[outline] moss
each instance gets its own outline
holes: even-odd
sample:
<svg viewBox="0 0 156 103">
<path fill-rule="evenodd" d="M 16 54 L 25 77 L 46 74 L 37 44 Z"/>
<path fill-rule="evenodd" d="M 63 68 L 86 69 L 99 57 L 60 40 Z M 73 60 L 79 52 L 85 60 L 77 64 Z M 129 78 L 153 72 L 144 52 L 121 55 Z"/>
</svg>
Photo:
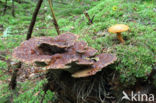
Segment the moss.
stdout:
<svg viewBox="0 0 156 103">
<path fill-rule="evenodd" d="M 81 35 L 82 40 L 84 40 L 88 42 L 88 44 L 97 49 L 100 50 L 103 48 L 108 48 L 109 50 L 104 52 L 112 52 L 116 53 L 118 57 L 118 61 L 114 68 L 115 68 L 121 73 L 120 77 L 122 82 L 130 83 L 134 84 L 136 79 L 141 77 L 143 78 L 147 78 L 152 69 L 152 64 L 153 66 L 156 61 L 155 62 L 156 49 L 155 44 L 156 46 L 156 36 L 154 35 L 155 31 L 153 31 L 154 29 L 154 25 L 156 25 L 153 21 L 155 19 L 149 19 L 156 15 L 153 11 L 154 6 L 151 2 L 150 4 L 137 2 L 129 2 L 117 0 L 102 0 L 99 4 L 88 11 L 91 17 L 95 14 L 94 24 L 92 25 L 84 25 L 84 22 L 87 22 L 87 20 L 83 20 L 77 19 L 74 26 L 76 26 L 75 28 L 79 29 L 81 30 L 75 32 Z M 123 36 L 126 41 L 125 45 L 119 44 L 119 43 L 115 38 L 117 37 L 114 35 L 112 35 L 107 32 L 107 28 L 112 25 L 118 23 L 123 23 L 129 25 L 130 29 L 128 32 L 123 33 Z M 104 36 L 98 37 L 97 34 L 100 31 L 104 32 Z M 113 7 L 117 7 L 114 10 Z M 81 19 L 83 16 L 82 14 Z"/>
<path fill-rule="evenodd" d="M 129 80 L 134 76 L 138 78 L 144 77 L 144 79 L 147 75 L 148 76 L 152 69 L 152 65 L 154 62 L 154 57 L 150 50 L 144 47 L 139 47 L 130 45 L 126 46 L 128 45 L 124 46 L 117 46 L 116 48 L 118 56 L 118 66 L 115 68 L 120 71 L 121 75 L 122 82 L 126 82 L 133 83 L 136 81 L 130 82 Z"/>
</svg>

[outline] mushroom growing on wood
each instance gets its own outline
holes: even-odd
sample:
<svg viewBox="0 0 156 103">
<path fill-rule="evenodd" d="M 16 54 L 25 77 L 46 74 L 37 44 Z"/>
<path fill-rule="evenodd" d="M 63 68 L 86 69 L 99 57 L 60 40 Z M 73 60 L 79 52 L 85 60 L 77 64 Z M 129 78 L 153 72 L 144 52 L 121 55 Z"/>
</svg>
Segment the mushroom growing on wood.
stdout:
<svg viewBox="0 0 156 103">
<path fill-rule="evenodd" d="M 88 46 L 86 42 L 82 41 L 77 41 L 78 36 L 75 35 L 71 33 L 64 33 L 64 34 L 54 37 L 56 38 L 46 37 L 41 37 L 31 38 L 31 39 L 24 42 L 18 47 L 16 48 L 15 49 L 13 53 L 13 57 L 23 62 L 28 63 L 35 63 L 39 64 L 40 63 L 44 63 L 47 69 L 72 69 L 73 64 L 73 62 L 75 67 L 75 64 L 78 68 L 80 65 L 82 72 L 87 74 L 81 76 L 81 71 L 77 73 L 76 73 L 72 70 L 71 71 L 73 77 L 84 77 L 93 75 L 97 72 L 101 70 L 108 65 L 114 63 L 112 62 L 116 61 L 116 56 L 111 54 L 102 54 L 95 56 L 95 55 L 97 52 L 97 50 L 93 48 Z M 90 68 L 89 70 L 85 71 L 86 66 L 89 66 Z M 93 60 L 96 58 L 98 58 L 98 60 Z M 84 67 L 83 69 L 82 67 L 83 65 Z M 78 71 L 80 70 L 75 70 Z"/>
<path fill-rule="evenodd" d="M 105 67 L 113 63 L 117 60 L 117 57 L 115 55 L 103 53 L 103 54 L 98 55 L 94 58 L 98 58 L 98 60 L 94 63 L 90 69 L 87 69 L 79 71 L 73 74 L 72 73 L 72 77 L 78 78 L 83 77 L 87 77 L 93 75 L 94 75 L 98 72 L 100 71 Z"/>
<path fill-rule="evenodd" d="M 49 62 L 50 61 L 52 56 L 43 52 L 43 51 L 38 48 L 37 47 L 42 43 L 42 39 L 43 41 L 47 41 L 51 40 L 51 37 L 38 37 L 34 38 L 29 39 L 31 40 L 24 41 L 23 44 L 22 42 L 20 46 L 14 49 L 13 54 L 12 53 L 13 58 L 17 59 L 25 63 L 32 64 L 30 63 L 39 62 L 44 62 L 42 61 L 46 62 Z"/>
<path fill-rule="evenodd" d="M 79 37 L 71 33 L 67 33 L 65 34 L 60 35 L 55 38 L 47 37 L 38 37 L 32 38 L 29 40 L 25 41 L 18 47 L 14 49 L 13 56 L 14 58 L 19 60 L 21 61 L 30 64 L 28 63 L 41 62 L 50 62 L 53 55 L 53 54 L 57 53 L 61 53 L 65 51 L 65 48 L 69 47 L 73 45 L 74 45 L 74 44 L 77 39 Z"/>
<path fill-rule="evenodd" d="M 113 26 L 108 29 L 109 32 L 112 33 L 116 33 L 118 38 L 121 43 L 124 43 L 124 41 L 122 37 L 121 32 L 127 31 L 129 28 L 127 25 L 121 24 L 117 24 Z"/>
<path fill-rule="evenodd" d="M 13 57 L 25 63 L 37 64 L 37 66 L 41 66 L 46 68 L 47 74 L 46 72 L 46 77 L 48 81 L 48 86 L 51 91 L 55 92 L 55 94 L 59 97 L 65 97 L 70 98 L 67 102 L 63 99 L 61 103 L 76 103 L 84 97 L 88 99 L 84 99 L 89 103 L 98 103 L 99 101 L 99 97 L 101 100 L 101 97 L 106 98 L 103 94 L 99 96 L 99 90 L 104 87 L 103 83 L 99 83 L 104 81 L 105 77 L 103 76 L 103 72 L 106 72 L 105 71 L 98 73 L 99 71 L 100 71 L 105 67 L 115 62 L 117 58 L 116 56 L 110 53 L 104 53 L 97 55 L 97 50 L 93 48 L 88 46 L 86 42 L 82 41 L 78 41 L 78 36 L 71 33 L 65 33 L 60 35 L 53 38 L 51 37 L 35 37 L 23 42 L 20 46 L 14 49 L 13 53 Z M 92 102 L 89 101 L 88 98 L 92 99 L 93 95 L 97 98 Z M 77 79 L 75 78 L 85 77 L 81 79 Z M 102 89 L 102 94 L 103 92 L 106 89 Z M 96 85 L 93 84 L 98 84 L 98 88 Z M 90 91 L 87 93 L 86 95 L 86 91 Z M 83 102 L 78 102 L 81 103 L 85 103 Z M 96 75 L 97 72 L 98 74 Z M 94 77 L 92 76 L 95 75 Z M 100 78 L 102 77 L 103 79 Z"/>
</svg>

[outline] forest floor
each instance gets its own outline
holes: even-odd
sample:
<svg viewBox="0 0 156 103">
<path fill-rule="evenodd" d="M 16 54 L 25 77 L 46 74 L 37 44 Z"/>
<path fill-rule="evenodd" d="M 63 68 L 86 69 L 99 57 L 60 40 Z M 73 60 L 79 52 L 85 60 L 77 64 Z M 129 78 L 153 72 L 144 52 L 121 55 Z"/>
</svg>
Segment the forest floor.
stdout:
<svg viewBox="0 0 156 103">
<path fill-rule="evenodd" d="M 121 82 L 127 85 L 134 85 L 139 78 L 146 80 L 156 65 L 156 1 L 152 0 L 89 0 L 81 1 L 67 0 L 61 2 L 54 0 L 54 9 L 58 22 L 61 32 L 71 32 L 76 34 L 80 36 L 80 40 L 84 40 L 91 46 L 101 52 L 113 53 L 117 55 L 118 59 L 116 63 L 111 67 L 120 73 L 119 78 Z M 11 16 L 11 1 L 7 2 L 9 7 L 5 15 L 0 17 L 0 91 L 0 103 L 9 103 L 11 100 L 15 103 L 39 103 L 43 97 L 44 91 L 42 90 L 42 86 L 47 81 L 43 78 L 45 73 L 37 70 L 37 68 L 23 64 L 18 74 L 17 83 L 17 88 L 13 91 L 9 90 L 8 85 L 11 78 L 11 74 L 15 68 L 14 66 L 9 67 L 10 63 L 12 65 L 17 62 L 11 56 L 12 52 L 15 47 L 19 46 L 21 42 L 25 40 L 28 29 L 36 4 L 35 0 L 34 1 L 28 0 L 28 2 L 20 4 L 15 2 L 15 17 Z M 56 36 L 57 34 L 53 24 L 50 9 L 47 1 L 44 1 L 38 16 L 32 36 Z M 125 44 L 120 44 L 115 35 L 109 33 L 107 29 L 113 24 L 125 24 L 129 26 L 130 30 L 122 34 L 125 40 Z M 52 101 L 54 97 L 52 92 L 48 91 L 44 99 L 44 103 L 48 103 Z M 87 20 L 83 13 L 86 9 L 91 17 L 95 16 L 93 20 L 93 24 L 89 25 Z M 4 6 L 0 4 L 0 15 L 2 15 Z M 152 83 L 156 86 L 156 80 Z M 156 79 L 156 76 L 152 77 Z"/>
</svg>

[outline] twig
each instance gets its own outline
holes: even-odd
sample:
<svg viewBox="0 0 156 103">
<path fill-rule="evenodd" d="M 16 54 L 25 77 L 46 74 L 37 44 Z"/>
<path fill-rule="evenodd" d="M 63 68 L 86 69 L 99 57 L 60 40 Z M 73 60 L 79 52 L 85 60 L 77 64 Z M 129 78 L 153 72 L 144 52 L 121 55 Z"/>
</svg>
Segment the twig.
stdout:
<svg viewBox="0 0 156 103">
<path fill-rule="evenodd" d="M 57 32 L 58 36 L 60 33 L 60 32 L 58 24 L 54 13 L 51 0 L 48 0 L 50 8 L 52 13 L 53 19 L 53 23 Z"/>
<path fill-rule="evenodd" d="M 95 14 L 91 19 L 87 11 L 85 11 L 84 14 L 88 20 L 89 22 L 89 24 L 93 24 L 93 20 L 95 16 Z"/>
<path fill-rule="evenodd" d="M 36 20 L 39 10 L 43 1 L 44 0 L 39 0 L 37 4 L 34 12 L 33 15 L 29 28 L 27 35 L 27 36 L 26 40 L 30 39 L 32 34 L 32 33 Z"/>
</svg>

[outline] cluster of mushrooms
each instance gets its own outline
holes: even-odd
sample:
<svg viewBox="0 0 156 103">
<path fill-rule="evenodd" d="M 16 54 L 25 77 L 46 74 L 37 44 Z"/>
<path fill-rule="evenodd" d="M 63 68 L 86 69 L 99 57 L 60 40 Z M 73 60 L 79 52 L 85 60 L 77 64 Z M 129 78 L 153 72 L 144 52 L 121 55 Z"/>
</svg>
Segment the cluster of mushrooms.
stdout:
<svg viewBox="0 0 156 103">
<path fill-rule="evenodd" d="M 78 40 L 78 36 L 74 34 L 70 33 L 65 33 L 60 35 L 59 35 L 54 38 L 50 37 L 35 37 L 25 41 L 18 47 L 14 49 L 13 54 L 13 58 L 14 58 L 22 62 L 29 64 L 35 64 L 36 66 L 40 66 L 46 68 L 46 70 L 50 69 L 61 70 L 65 70 L 71 73 L 71 76 L 75 78 L 86 77 L 94 75 L 105 67 L 113 63 L 117 60 L 117 57 L 113 54 L 107 53 L 97 54 L 97 50 L 93 48 L 88 46 L 86 42 Z"/>
</svg>

